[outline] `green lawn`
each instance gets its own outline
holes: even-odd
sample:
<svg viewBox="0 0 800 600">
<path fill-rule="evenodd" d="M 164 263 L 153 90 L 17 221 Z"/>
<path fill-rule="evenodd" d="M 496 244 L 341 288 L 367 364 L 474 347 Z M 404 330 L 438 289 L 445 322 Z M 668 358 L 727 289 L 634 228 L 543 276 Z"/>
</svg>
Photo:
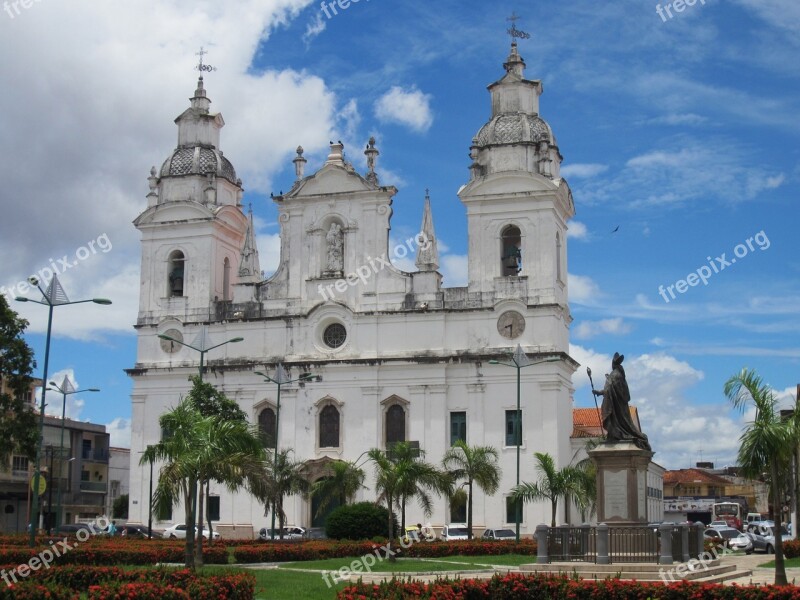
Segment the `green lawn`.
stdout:
<svg viewBox="0 0 800 600">
<path fill-rule="evenodd" d="M 485 556 L 456 556 L 422 560 L 418 559 L 400 559 L 395 562 L 385 561 L 377 561 L 370 567 L 373 572 L 431 572 L 485 569 L 492 565 L 516 566 L 528 563 L 535 562 L 535 556 L 513 555 Z M 351 556 L 347 557 L 310 561 L 303 561 L 281 564 L 281 569 L 304 569 L 334 571 L 350 565 L 355 561 L 361 562 L 362 557 Z"/>
<path fill-rule="evenodd" d="M 789 559 L 784 559 L 785 568 L 800 568 L 800 558 L 793 558 Z M 775 568 L 775 561 L 771 559 L 771 561 L 758 565 L 761 568 Z"/>
<path fill-rule="evenodd" d="M 289 598 L 296 600 L 334 600 L 337 592 L 346 586 L 342 583 L 329 588 L 318 574 L 311 573 L 293 572 L 286 570 L 246 570 L 256 576 L 257 581 L 256 588 L 256 600 L 285 600 Z"/>
</svg>

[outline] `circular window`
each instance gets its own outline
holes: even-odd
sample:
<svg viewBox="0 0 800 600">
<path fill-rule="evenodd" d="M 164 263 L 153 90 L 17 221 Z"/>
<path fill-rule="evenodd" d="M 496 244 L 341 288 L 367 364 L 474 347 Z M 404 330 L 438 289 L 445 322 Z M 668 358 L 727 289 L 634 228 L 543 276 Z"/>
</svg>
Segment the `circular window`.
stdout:
<svg viewBox="0 0 800 600">
<path fill-rule="evenodd" d="M 345 342 L 347 338 L 347 333 L 345 327 L 339 323 L 334 323 L 325 328 L 323 335 L 323 342 L 329 347 L 335 349 L 341 347 Z"/>
</svg>

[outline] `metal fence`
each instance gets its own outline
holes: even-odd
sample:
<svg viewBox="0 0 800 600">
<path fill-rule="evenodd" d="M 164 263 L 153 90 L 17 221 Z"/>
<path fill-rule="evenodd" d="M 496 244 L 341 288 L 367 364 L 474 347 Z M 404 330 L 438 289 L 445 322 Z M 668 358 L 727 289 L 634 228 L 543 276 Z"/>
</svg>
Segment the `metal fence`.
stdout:
<svg viewBox="0 0 800 600">
<path fill-rule="evenodd" d="M 547 538 L 548 555 L 551 561 L 564 562 L 595 562 L 596 556 L 596 529 L 587 525 L 576 527 L 564 527 L 549 528 Z"/>
<path fill-rule="evenodd" d="M 541 524 L 536 530 L 538 563 L 561 562 L 586 562 L 602 564 L 627 563 L 643 563 L 670 564 L 674 562 L 684 562 L 703 554 L 703 525 L 673 524 L 669 523 L 642 525 L 611 526 L 602 523 L 597 526 L 584 525 L 575 527 L 565 526 L 552 528 Z"/>
</svg>

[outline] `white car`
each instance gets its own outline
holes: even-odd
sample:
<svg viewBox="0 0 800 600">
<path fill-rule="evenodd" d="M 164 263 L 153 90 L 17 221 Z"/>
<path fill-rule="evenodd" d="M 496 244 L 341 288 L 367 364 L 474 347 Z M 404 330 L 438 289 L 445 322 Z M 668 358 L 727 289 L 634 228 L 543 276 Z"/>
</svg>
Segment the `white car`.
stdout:
<svg viewBox="0 0 800 600">
<path fill-rule="evenodd" d="M 283 540 L 294 540 L 305 539 L 306 535 L 306 531 L 303 527 L 285 526 L 283 529 Z M 269 528 L 262 528 L 259 532 L 259 538 L 262 540 L 269 540 L 273 538 L 272 530 Z M 274 539 L 280 539 L 280 531 L 276 529 L 274 533 Z"/>
<path fill-rule="evenodd" d="M 166 529 L 163 534 L 163 538 L 174 539 L 186 539 L 187 529 L 186 524 L 180 523 L 181 524 L 176 524 Z M 207 540 L 210 534 L 209 530 L 204 528 L 203 533 L 203 538 Z M 215 530 L 213 534 L 213 539 L 216 540 L 220 539 L 220 534 Z"/>
<path fill-rule="evenodd" d="M 441 535 L 442 541 L 461 540 L 468 540 L 468 532 L 466 524 L 451 524 L 444 526 Z"/>
</svg>

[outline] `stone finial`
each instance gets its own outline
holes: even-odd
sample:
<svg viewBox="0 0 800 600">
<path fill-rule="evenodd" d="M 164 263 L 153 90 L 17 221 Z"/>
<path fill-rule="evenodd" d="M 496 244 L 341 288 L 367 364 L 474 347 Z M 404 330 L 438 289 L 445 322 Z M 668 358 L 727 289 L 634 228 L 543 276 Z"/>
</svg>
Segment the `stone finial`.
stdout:
<svg viewBox="0 0 800 600">
<path fill-rule="evenodd" d="M 327 165 L 330 164 L 345 167 L 344 154 L 344 144 L 340 141 L 335 143 L 330 141 L 330 152 L 325 164 Z"/>
<path fill-rule="evenodd" d="M 308 160 L 303 157 L 304 150 L 302 146 L 298 146 L 296 151 L 297 155 L 293 161 L 295 166 L 296 178 L 297 181 L 301 180 L 304 176 L 304 171 L 305 165 Z"/>
<path fill-rule="evenodd" d="M 380 154 L 379 150 L 375 147 L 376 141 L 374 137 L 370 137 L 364 153 L 366 155 L 367 159 L 368 172 L 366 176 L 367 180 L 376 185 L 378 184 L 378 176 L 375 170 L 376 160 Z"/>
<path fill-rule="evenodd" d="M 252 204 L 249 205 L 248 226 L 242 251 L 239 272 L 240 281 L 244 283 L 256 283 L 260 282 L 262 275 L 260 267 L 259 257 L 255 234 Z"/>
</svg>

